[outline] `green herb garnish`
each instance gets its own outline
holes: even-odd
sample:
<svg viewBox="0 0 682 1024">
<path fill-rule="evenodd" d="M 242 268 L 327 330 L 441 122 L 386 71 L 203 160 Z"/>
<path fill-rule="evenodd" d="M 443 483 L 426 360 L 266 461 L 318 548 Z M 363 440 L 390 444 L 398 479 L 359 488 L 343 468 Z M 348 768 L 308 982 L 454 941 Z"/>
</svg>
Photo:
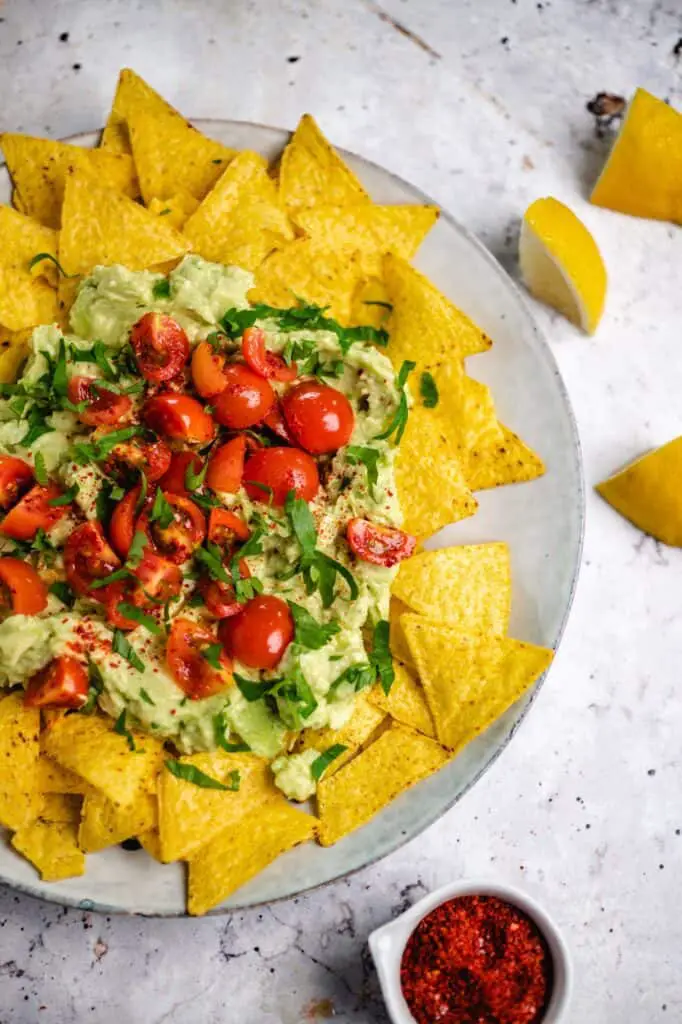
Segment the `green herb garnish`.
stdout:
<svg viewBox="0 0 682 1024">
<path fill-rule="evenodd" d="M 318 623 L 310 613 L 303 607 L 293 602 L 288 602 L 294 620 L 295 630 L 295 642 L 306 649 L 317 650 L 325 646 L 333 636 L 340 632 L 340 625 L 335 622 L 324 624 Z"/>
<path fill-rule="evenodd" d="M 160 487 L 156 492 L 151 511 L 149 517 L 150 521 L 157 522 L 161 529 L 166 529 L 171 526 L 175 518 L 174 511 L 172 506 L 165 497 Z"/>
<path fill-rule="evenodd" d="M 34 459 L 34 471 L 37 482 L 42 486 L 47 486 L 49 479 L 46 468 L 44 456 L 43 456 L 42 452 L 36 452 Z"/>
<path fill-rule="evenodd" d="M 221 657 L 223 653 L 223 648 L 221 643 L 214 643 L 200 650 L 201 655 L 214 669 L 219 670 L 223 669 L 224 667 Z"/>
<path fill-rule="evenodd" d="M 435 381 L 432 375 L 427 371 L 421 372 L 420 383 L 420 393 L 424 407 L 429 408 L 434 408 L 438 405 L 439 399 L 439 392 Z"/>
<path fill-rule="evenodd" d="M 339 562 L 316 548 L 317 534 L 312 514 L 306 502 L 302 499 L 296 498 L 294 491 L 289 491 L 285 501 L 285 511 L 289 519 L 292 531 L 298 542 L 301 549 L 301 556 L 290 574 L 302 573 L 306 591 L 309 595 L 319 588 L 324 607 L 328 608 L 334 601 L 336 594 L 337 577 L 340 576 L 348 586 L 351 600 L 357 600 L 359 591 L 356 581 L 348 569 Z"/>
<path fill-rule="evenodd" d="M 28 269 L 32 270 L 34 266 L 43 261 L 48 261 L 55 265 L 61 275 L 66 278 L 76 278 L 78 275 L 67 274 L 60 263 L 54 255 L 50 253 L 39 253 L 32 257 L 28 265 Z"/>
<path fill-rule="evenodd" d="M 112 651 L 118 654 L 127 661 L 132 667 L 141 672 L 145 671 L 145 666 L 134 649 L 125 636 L 118 628 L 114 632 L 112 642 Z"/>
<path fill-rule="evenodd" d="M 151 706 L 155 706 L 155 703 L 145 688 L 140 688 L 139 695 L 141 700 Z"/>
<path fill-rule="evenodd" d="M 408 404 L 405 386 L 409 375 L 416 366 L 415 362 L 406 360 L 402 364 L 396 379 L 396 385 L 399 392 L 399 402 L 395 413 L 385 430 L 375 436 L 375 440 L 385 440 L 394 435 L 393 440 L 396 445 L 400 443 L 406 427 L 408 418 Z"/>
<path fill-rule="evenodd" d="M 228 753 L 249 752 L 251 749 L 247 743 L 242 742 L 230 743 L 227 737 L 228 729 L 223 712 L 220 712 L 213 717 L 214 738 L 217 746 Z"/>
<path fill-rule="evenodd" d="M 311 775 L 318 782 L 331 763 L 344 753 L 348 748 L 342 744 L 334 744 L 314 760 L 311 765 Z"/>
<path fill-rule="evenodd" d="M 49 592 L 54 595 L 68 608 L 72 608 L 75 602 L 76 597 L 74 592 L 70 586 L 64 581 L 54 581 L 49 587 Z"/>
<path fill-rule="evenodd" d="M 78 494 L 80 489 L 77 483 L 75 484 L 61 495 L 50 500 L 47 504 L 51 507 L 60 507 L 68 505 L 74 501 Z"/>
<path fill-rule="evenodd" d="M 124 709 L 118 717 L 113 727 L 113 731 L 118 734 L 125 737 L 129 748 L 132 752 L 136 750 L 136 746 L 134 738 L 132 734 L 126 725 L 126 709 Z"/>
<path fill-rule="evenodd" d="M 104 681 L 100 669 L 93 661 L 88 660 L 88 672 L 89 688 L 87 700 L 80 710 L 80 713 L 90 714 L 95 710 L 99 696 L 104 690 Z"/>
<path fill-rule="evenodd" d="M 381 454 L 379 449 L 367 446 L 356 446 L 350 445 L 345 450 L 346 458 L 351 465 L 363 464 L 366 470 L 368 486 L 373 497 L 378 480 L 378 461 Z"/>
<path fill-rule="evenodd" d="M 239 779 L 237 779 L 237 785 L 226 785 L 214 778 L 206 774 L 193 765 L 181 762 L 176 760 L 169 759 L 165 761 L 165 767 L 176 777 L 182 780 L 203 788 L 226 791 L 231 789 L 234 790 L 239 788 Z"/>
<path fill-rule="evenodd" d="M 155 299 L 159 299 L 170 298 L 171 292 L 171 286 L 169 278 L 162 278 L 155 282 L 152 287 L 152 294 Z"/>
<path fill-rule="evenodd" d="M 117 604 L 117 610 L 128 619 L 137 623 L 142 626 L 154 635 L 162 635 L 163 629 L 154 618 L 146 614 L 138 607 L 124 601 Z"/>
</svg>

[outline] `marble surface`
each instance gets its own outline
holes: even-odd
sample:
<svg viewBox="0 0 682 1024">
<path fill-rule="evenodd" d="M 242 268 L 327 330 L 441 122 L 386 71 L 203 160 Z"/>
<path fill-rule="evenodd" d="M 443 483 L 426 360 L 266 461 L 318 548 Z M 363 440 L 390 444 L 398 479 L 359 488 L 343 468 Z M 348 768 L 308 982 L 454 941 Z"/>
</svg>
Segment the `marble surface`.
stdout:
<svg viewBox="0 0 682 1024">
<path fill-rule="evenodd" d="M 610 270 L 607 314 L 596 338 L 587 339 L 545 309 L 534 307 L 561 366 L 579 420 L 588 486 L 639 452 L 681 433 L 679 228 L 622 217 L 587 205 L 584 197 L 607 148 L 584 104 L 601 89 L 628 95 L 638 83 L 680 105 L 682 98 L 680 0 L 359 0 L 196 0 L 98 0 L 6 0 L 0 7 L 0 128 L 62 136 L 102 124 L 120 65 L 132 65 L 190 116 L 226 116 L 292 127 L 303 110 L 313 111 L 333 139 L 413 181 L 479 235 L 514 275 L 519 215 L 532 199 L 547 193 L 569 202 L 594 231 Z M 97 1022 L 291 1024 L 329 1019 L 360 1024 L 386 1021 L 366 946 L 367 934 L 431 888 L 454 878 L 483 875 L 519 884 L 546 906 L 564 930 L 576 963 L 576 988 L 570 1024 L 663 1024 L 681 1020 L 682 846 L 679 661 L 682 633 L 679 601 L 682 555 L 640 535 L 590 493 L 583 569 L 573 613 L 553 671 L 521 733 L 473 791 L 428 832 L 373 868 L 307 897 L 254 913 L 203 921 L 160 921 L 92 916 L 0 891 L 0 1024 Z"/>
</svg>

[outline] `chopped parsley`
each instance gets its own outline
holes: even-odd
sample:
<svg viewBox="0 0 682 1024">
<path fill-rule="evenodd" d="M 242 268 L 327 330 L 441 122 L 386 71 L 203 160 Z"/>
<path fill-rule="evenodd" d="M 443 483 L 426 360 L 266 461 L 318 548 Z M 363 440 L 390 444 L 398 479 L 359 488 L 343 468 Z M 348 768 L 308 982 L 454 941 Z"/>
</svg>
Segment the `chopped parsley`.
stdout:
<svg viewBox="0 0 682 1024">
<path fill-rule="evenodd" d="M 73 278 L 78 275 L 67 274 L 58 260 L 53 254 L 44 252 L 33 256 L 29 262 L 28 269 L 31 270 L 39 263 L 45 261 L 51 262 L 62 276 L 66 278 Z"/>
<path fill-rule="evenodd" d="M 311 650 L 318 650 L 325 646 L 333 636 L 340 632 L 340 625 L 335 622 L 324 624 L 318 623 L 310 613 L 303 607 L 289 600 L 289 607 L 295 624 L 295 642 L 302 647 Z"/>
<path fill-rule="evenodd" d="M 125 737 L 129 748 L 132 752 L 136 750 L 136 746 L 134 736 L 127 727 L 126 722 L 127 709 L 124 709 L 118 717 L 113 727 L 113 731 L 118 734 Z"/>
<path fill-rule="evenodd" d="M 46 468 L 44 456 L 43 456 L 42 452 L 36 452 L 34 459 L 34 471 L 37 482 L 42 486 L 47 486 L 49 479 Z"/>
<path fill-rule="evenodd" d="M 149 517 L 150 521 L 157 522 L 161 529 L 167 529 L 173 522 L 175 517 L 173 508 L 164 495 L 162 490 L 159 487 L 156 492 L 151 511 Z"/>
<path fill-rule="evenodd" d="M 420 394 L 425 408 L 434 408 L 438 405 L 439 399 L 439 392 L 435 381 L 431 373 L 425 371 L 421 373 L 420 382 Z"/>
<path fill-rule="evenodd" d="M 311 595 L 315 590 L 319 590 L 324 608 L 330 607 L 336 596 L 336 589 L 339 576 L 345 581 L 349 589 L 350 600 L 357 600 L 360 592 L 356 582 L 349 570 L 339 562 L 317 549 L 317 534 L 312 514 L 306 502 L 302 499 L 296 498 L 294 492 L 290 490 L 285 501 L 285 511 L 288 517 L 292 531 L 298 542 L 301 549 L 301 555 L 291 574 L 302 572 L 306 592 Z"/>
<path fill-rule="evenodd" d="M 54 581 L 49 587 L 49 592 L 55 596 L 68 608 L 72 608 L 75 602 L 76 596 L 71 587 L 65 581 Z"/>
<path fill-rule="evenodd" d="M 162 635 L 163 629 L 153 617 L 144 613 L 139 607 L 124 601 L 117 604 L 117 611 L 128 619 L 137 623 L 142 626 L 154 635 Z"/>
<path fill-rule="evenodd" d="M 224 665 L 221 659 L 223 652 L 222 644 L 216 643 L 207 646 L 200 651 L 201 655 L 209 664 L 213 668 L 217 670 L 223 669 Z"/>
<path fill-rule="evenodd" d="M 402 364 L 396 379 L 396 386 L 399 392 L 399 402 L 395 413 L 385 430 L 375 436 L 375 440 L 387 440 L 393 435 L 394 444 L 398 445 L 402 439 L 408 421 L 408 402 L 405 388 L 408 376 L 416 366 L 415 362 L 406 360 Z"/>
<path fill-rule="evenodd" d="M 151 706 L 155 706 L 155 703 L 145 688 L 140 688 L 139 695 L 140 699 L 144 702 Z"/>
<path fill-rule="evenodd" d="M 213 717 L 214 738 L 217 746 L 229 753 L 250 752 L 251 748 L 247 743 L 241 742 L 231 743 L 228 739 L 228 729 L 223 712 L 220 712 Z"/>
<path fill-rule="evenodd" d="M 74 501 L 78 494 L 80 489 L 77 483 L 75 484 L 61 495 L 50 500 L 47 504 L 51 507 L 60 507 L 68 505 Z"/>
<path fill-rule="evenodd" d="M 208 459 L 201 467 L 198 472 L 194 472 L 194 457 L 189 462 L 185 474 L 184 483 L 185 487 L 189 492 L 193 492 L 203 485 L 208 469 Z"/>
<path fill-rule="evenodd" d="M 327 308 L 301 302 L 298 306 L 287 308 L 278 308 L 263 304 L 258 304 L 250 309 L 231 309 L 226 312 L 221 321 L 221 326 L 228 338 L 233 339 L 241 337 L 245 329 L 252 326 L 259 320 L 271 320 L 275 322 L 279 331 L 285 333 L 304 330 L 316 331 L 320 330 L 329 331 L 335 335 L 343 354 L 347 353 L 353 343 L 357 341 L 366 341 L 385 346 L 388 342 L 388 334 L 384 329 L 368 326 L 344 327 L 335 320 L 324 315 Z"/>
<path fill-rule="evenodd" d="M 378 676 L 384 693 L 388 695 L 394 682 L 395 676 L 389 642 L 390 634 L 390 623 L 386 620 L 381 620 L 375 624 L 373 636 L 372 650 L 370 654 L 370 661 Z"/>
<path fill-rule="evenodd" d="M 72 448 L 72 456 L 75 461 L 82 465 L 92 462 L 99 462 L 106 459 L 117 445 L 129 440 L 134 437 L 140 436 L 143 432 L 141 427 L 133 425 L 106 434 L 94 442 L 88 443 L 76 442 Z"/>
<path fill-rule="evenodd" d="M 381 454 L 378 448 L 366 446 L 357 446 L 349 445 L 345 452 L 348 462 L 353 465 L 362 464 L 366 467 L 368 485 L 373 498 L 378 480 L 378 461 Z"/>
<path fill-rule="evenodd" d="M 171 292 L 171 284 L 169 278 L 161 278 L 154 283 L 152 287 L 152 294 L 155 299 L 159 299 L 170 298 Z"/>
<path fill-rule="evenodd" d="M 80 710 L 80 713 L 89 714 L 93 713 L 97 705 L 98 699 L 100 695 L 104 690 L 104 681 L 100 669 L 93 661 L 88 660 L 88 672 L 89 688 L 87 700 Z"/>
<path fill-rule="evenodd" d="M 313 761 L 311 765 L 311 773 L 313 778 L 317 781 L 319 781 L 331 763 L 344 753 L 348 748 L 342 744 L 334 744 Z"/>
<path fill-rule="evenodd" d="M 240 781 L 238 772 L 230 772 L 230 784 L 225 784 L 203 772 L 194 765 L 171 759 L 167 759 L 164 766 L 177 778 L 202 788 L 226 791 L 231 790 L 238 791 Z"/>
<path fill-rule="evenodd" d="M 139 657 L 135 650 L 129 642 L 122 631 L 115 629 L 113 634 L 112 645 L 112 651 L 128 661 L 131 666 L 141 673 L 145 670 L 145 665 Z"/>
</svg>

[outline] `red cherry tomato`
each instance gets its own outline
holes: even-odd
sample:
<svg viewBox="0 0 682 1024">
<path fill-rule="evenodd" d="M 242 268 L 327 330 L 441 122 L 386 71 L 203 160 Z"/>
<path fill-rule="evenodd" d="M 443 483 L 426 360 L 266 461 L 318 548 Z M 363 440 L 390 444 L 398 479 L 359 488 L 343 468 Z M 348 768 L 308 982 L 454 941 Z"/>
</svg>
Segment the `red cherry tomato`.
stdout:
<svg viewBox="0 0 682 1024">
<path fill-rule="evenodd" d="M 225 367 L 223 374 L 227 381 L 226 387 L 217 397 L 214 402 L 216 420 L 222 425 L 232 429 L 244 429 L 252 426 L 261 421 L 275 404 L 275 394 L 269 382 L 242 364 L 232 363 Z"/>
<path fill-rule="evenodd" d="M 7 455 L 0 455 L 0 508 L 6 509 L 16 501 L 32 484 L 34 477 L 33 468 L 21 459 Z"/>
<path fill-rule="evenodd" d="M 280 404 L 277 402 L 263 420 L 263 424 L 281 439 L 290 444 L 293 443 L 292 438 L 283 415 Z"/>
<path fill-rule="evenodd" d="M 232 439 L 216 449 L 210 459 L 205 481 L 208 487 L 215 491 L 234 493 L 240 488 L 243 476 L 246 447 L 246 439 L 241 435 Z"/>
<path fill-rule="evenodd" d="M 237 541 L 244 542 L 250 537 L 250 530 L 246 523 L 239 517 L 229 510 L 220 508 L 215 508 L 210 511 L 208 526 L 208 541 L 231 550 L 235 547 Z"/>
<path fill-rule="evenodd" d="M 295 379 L 298 371 L 295 362 L 288 365 L 282 357 L 266 349 L 265 342 L 265 334 L 260 328 L 250 327 L 245 330 L 242 339 L 242 355 L 246 363 L 255 373 L 264 378 L 271 379 L 282 382 L 289 382 Z"/>
<path fill-rule="evenodd" d="M 296 497 L 311 501 L 317 493 L 320 481 L 316 464 L 310 455 L 298 449 L 281 447 L 273 447 L 259 450 L 253 453 L 248 460 L 244 472 L 244 486 L 249 497 L 254 500 L 269 501 L 269 492 L 256 485 L 260 484 L 272 490 L 272 500 L 275 505 L 282 506 L 289 491 L 294 491 Z"/>
<path fill-rule="evenodd" d="M 69 511 L 69 506 L 51 506 L 50 502 L 62 496 L 61 492 L 55 484 L 49 483 L 45 487 L 38 485 L 33 486 L 6 515 L 0 526 L 0 533 L 17 540 L 32 540 L 39 528 L 47 531 L 59 521 Z"/>
<path fill-rule="evenodd" d="M 119 470 L 133 470 L 142 472 L 150 483 L 158 480 L 165 475 L 170 466 L 172 454 L 170 448 L 163 440 L 145 441 L 139 438 L 134 438 L 129 441 L 116 445 L 107 461 L 107 471 L 113 475 L 118 475 Z"/>
<path fill-rule="evenodd" d="M 139 586 L 134 593 L 133 602 L 146 606 L 150 598 L 165 603 L 178 595 L 181 591 L 183 582 L 182 573 L 177 565 L 161 557 L 147 546 L 144 551 L 141 561 L 134 572 L 136 578 L 139 582 Z"/>
<path fill-rule="evenodd" d="M 186 476 L 189 468 L 196 475 L 200 472 L 203 466 L 203 461 L 199 455 L 189 450 L 185 450 L 173 453 L 169 468 L 160 480 L 159 485 L 163 491 L 186 496 L 190 493 L 186 486 Z"/>
<path fill-rule="evenodd" d="M 104 588 L 97 587 L 92 590 L 92 584 L 109 576 L 120 567 L 121 561 L 107 541 L 101 525 L 97 522 L 86 522 L 72 531 L 66 541 L 64 549 L 64 567 L 68 582 L 77 594 L 89 596 L 97 600 L 104 600 L 106 596 L 103 592 Z"/>
<path fill-rule="evenodd" d="M 191 370 L 193 383 L 198 393 L 203 397 L 209 399 L 217 395 L 227 387 L 228 379 L 224 373 L 226 357 L 216 351 L 209 342 L 204 341 L 197 345 L 192 356 Z"/>
<path fill-rule="evenodd" d="M 121 603 L 137 604 L 133 600 L 130 584 L 125 581 L 118 581 L 104 588 L 106 592 L 104 599 L 105 613 L 108 623 L 115 628 L 126 630 L 134 629 L 140 624 L 132 619 L 127 618 L 119 608 Z"/>
<path fill-rule="evenodd" d="M 157 313 L 147 313 L 133 326 L 130 340 L 140 372 L 149 382 L 160 383 L 170 380 L 180 372 L 189 358 L 190 348 L 187 336 L 181 326 L 170 316 Z"/>
<path fill-rule="evenodd" d="M 230 584 L 204 577 L 199 584 L 199 591 L 203 597 L 206 608 L 210 614 L 219 619 L 224 619 L 240 613 L 245 606 L 236 599 L 234 589 Z M 246 559 L 241 559 L 239 565 L 241 578 L 249 578 L 251 574 Z"/>
<path fill-rule="evenodd" d="M 135 534 L 135 523 L 137 516 L 137 505 L 141 491 L 139 486 L 130 490 L 116 506 L 111 516 L 109 527 L 109 538 L 114 549 L 124 560 L 127 556 Z"/>
<path fill-rule="evenodd" d="M 294 636 L 294 625 L 290 610 L 286 602 L 274 596 L 260 595 L 246 602 L 241 613 L 224 621 L 219 628 L 219 636 L 228 653 L 236 660 L 249 667 L 266 670 L 274 668 L 279 662 Z"/>
<path fill-rule="evenodd" d="M 183 393 L 165 393 L 146 400 L 142 412 L 143 418 L 151 429 L 172 439 L 201 444 L 211 442 L 215 432 L 215 423 L 211 417 L 197 400 Z"/>
<path fill-rule="evenodd" d="M 170 493 L 163 495 L 173 510 L 174 517 L 169 526 L 161 526 L 159 522 L 150 520 L 148 511 L 143 512 L 137 521 L 136 528 L 149 536 L 154 546 L 163 557 L 176 564 L 180 564 L 186 561 L 206 537 L 206 521 L 203 511 L 193 502 L 184 496 Z"/>
<path fill-rule="evenodd" d="M 289 390 L 282 400 L 282 409 L 288 428 L 297 444 L 314 455 L 334 451 L 348 443 L 353 432 L 355 419 L 352 407 L 347 398 L 339 390 L 311 380 L 302 382 Z"/>
<path fill-rule="evenodd" d="M 359 559 L 377 565 L 389 567 L 411 556 L 414 552 L 417 538 L 399 529 L 381 526 L 360 518 L 353 518 L 348 524 L 346 536 L 351 550 Z"/>
<path fill-rule="evenodd" d="M 87 702 L 89 688 L 88 674 L 80 662 L 70 656 L 61 656 L 52 660 L 47 666 L 31 677 L 27 685 L 23 703 L 28 707 L 80 708 Z"/>
<path fill-rule="evenodd" d="M 32 615 L 43 611 L 47 605 L 48 597 L 48 590 L 38 574 L 28 563 L 12 557 L 1 557 L 0 562 L 0 584 L 2 588 L 2 594 L 0 598 L 0 609 L 4 605 L 9 606 L 13 614 Z M 6 594 L 8 601 L 3 600 Z"/>
<path fill-rule="evenodd" d="M 173 622 L 167 644 L 166 655 L 167 663 L 176 682 L 190 699 L 196 700 L 212 696 L 228 688 L 233 682 L 231 661 L 224 652 L 220 657 L 222 668 L 215 669 L 202 654 L 207 648 L 216 644 L 217 640 L 215 633 L 209 628 L 194 621 L 184 618 L 177 618 Z"/>
<path fill-rule="evenodd" d="M 75 404 L 87 402 L 88 406 L 78 414 L 80 421 L 88 426 L 112 425 L 120 423 L 129 413 L 132 407 L 132 401 L 128 396 L 116 394 L 106 389 L 106 385 L 98 386 L 94 379 L 83 376 L 74 376 L 68 382 L 68 399 Z"/>
</svg>

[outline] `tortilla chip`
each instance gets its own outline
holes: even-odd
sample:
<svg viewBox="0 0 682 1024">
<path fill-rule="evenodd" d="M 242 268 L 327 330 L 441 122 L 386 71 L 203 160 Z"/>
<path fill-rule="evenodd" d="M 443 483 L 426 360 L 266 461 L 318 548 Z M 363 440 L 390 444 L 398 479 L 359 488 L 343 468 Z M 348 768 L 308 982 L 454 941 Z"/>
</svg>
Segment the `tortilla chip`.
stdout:
<svg viewBox="0 0 682 1024">
<path fill-rule="evenodd" d="M 32 330 L 26 330 L 17 332 L 9 331 L 0 326 L 0 382 L 7 383 L 14 382 L 18 375 L 19 370 L 27 358 L 29 349 L 29 342 Z"/>
<path fill-rule="evenodd" d="M 297 845 L 313 838 L 317 822 L 314 817 L 290 806 L 287 801 L 281 797 L 264 808 L 253 810 L 240 820 L 240 828 L 226 827 L 201 848 L 189 862 L 188 893 L 188 910 L 191 915 L 200 915 L 219 904 L 283 853 Z"/>
<path fill-rule="evenodd" d="M 134 198 L 137 192 L 133 162 L 129 156 L 113 154 L 84 148 L 60 142 L 23 135 L 4 133 L 0 141 L 14 185 L 21 198 L 23 212 L 48 227 L 59 230 L 66 179 L 75 172 L 85 175 L 100 187 L 105 187 Z"/>
<path fill-rule="evenodd" d="M 25 707 L 23 701 L 23 691 L 12 693 L 0 700 L 0 824 L 12 829 L 18 829 L 35 819 L 40 810 L 41 799 L 36 790 L 35 781 L 36 764 L 39 752 L 39 738 L 40 716 L 38 709 Z"/>
<path fill-rule="evenodd" d="M 457 629 L 407 616 L 404 625 L 406 636 L 416 664 L 435 724 L 439 741 L 452 751 L 459 751 L 515 703 L 548 667 L 553 657 L 553 651 L 509 638 L 482 633 L 475 636 L 464 636 Z"/>
<path fill-rule="evenodd" d="M 133 804 L 141 794 L 151 792 L 163 758 L 163 746 L 148 734 L 134 733 L 135 751 L 129 749 L 126 737 L 113 732 L 111 721 L 102 717 L 72 714 L 55 724 L 44 736 L 44 752 L 64 767 L 76 773 L 112 801 L 124 805 Z"/>
<path fill-rule="evenodd" d="M 384 282 L 378 277 L 370 277 L 359 282 L 352 297 L 350 320 L 350 325 L 361 326 L 369 325 L 378 328 L 387 329 L 391 311 L 390 299 Z"/>
<path fill-rule="evenodd" d="M 281 200 L 291 213 L 319 205 L 343 206 L 371 201 L 360 182 L 327 140 L 310 114 L 304 114 L 282 155 L 279 174 Z"/>
<path fill-rule="evenodd" d="M 124 841 L 155 828 L 157 821 L 157 802 L 155 798 L 146 793 L 140 793 L 132 803 L 124 806 L 114 803 L 100 793 L 90 793 L 84 798 L 78 841 L 80 848 L 87 853 L 95 852 Z"/>
<path fill-rule="evenodd" d="M 450 358 L 446 361 L 424 367 L 433 376 L 439 395 L 438 405 L 430 411 L 441 423 L 446 434 L 461 453 L 463 467 L 468 466 L 470 450 L 490 448 L 503 442 L 503 432 L 496 415 L 494 400 L 490 388 L 462 372 L 461 361 Z"/>
<path fill-rule="evenodd" d="M 209 261 L 238 266 L 254 271 L 272 250 L 293 239 L 294 233 L 286 214 L 280 205 L 276 187 L 268 173 L 266 160 L 258 153 L 243 151 L 234 158 L 214 187 L 185 225 L 184 234 L 191 241 L 193 250 Z"/>
<path fill-rule="evenodd" d="M 36 821 L 15 832 L 11 840 L 15 849 L 29 860 L 38 870 L 43 881 L 52 882 L 82 875 L 85 870 L 85 857 L 77 844 L 77 825 L 72 822 L 60 822 L 50 823 L 42 821 Z"/>
<path fill-rule="evenodd" d="M 387 696 L 380 685 L 375 686 L 370 693 L 368 698 L 375 706 L 388 714 L 395 720 L 435 740 L 435 728 L 423 689 L 417 677 L 400 661 L 394 660 L 395 679 Z"/>
<path fill-rule="evenodd" d="M 474 447 L 469 454 L 469 461 L 465 471 L 468 483 L 472 491 L 486 489 L 508 484 L 530 481 L 545 474 L 545 466 L 541 458 L 515 434 L 507 428 L 500 424 L 503 436 L 502 441 L 483 448 Z"/>
<path fill-rule="evenodd" d="M 399 724 L 395 723 L 362 753 L 330 778 L 322 780 L 317 791 L 318 810 L 320 819 L 319 839 L 322 846 L 329 846 L 367 822 L 402 792 L 442 767 L 450 757 L 436 742 Z"/>
<path fill-rule="evenodd" d="M 157 829 L 153 829 L 140 834 L 136 837 L 146 852 L 154 859 L 162 863 L 160 839 L 159 834 Z"/>
<path fill-rule="evenodd" d="M 477 503 L 466 483 L 458 457 L 437 419 L 430 415 L 432 411 L 415 405 L 410 412 L 406 430 L 399 447 L 395 462 L 396 480 L 401 506 L 405 514 L 404 529 L 420 538 L 428 537 L 446 525 L 475 514 Z"/>
<path fill-rule="evenodd" d="M 296 223 L 308 235 L 315 238 L 320 244 L 329 248 L 356 248 L 379 253 L 393 252 L 408 260 L 415 255 L 421 243 L 438 218 L 439 212 L 435 206 L 409 205 L 384 206 L 366 203 L 344 206 L 321 206 L 299 211 L 296 215 Z"/>
<path fill-rule="evenodd" d="M 0 205 L 0 237 L 2 244 L 0 251 L 0 263 L 25 271 L 35 278 L 43 278 L 54 286 L 57 282 L 57 268 L 50 260 L 41 260 L 30 271 L 28 265 L 33 258 L 39 254 L 49 254 L 56 258 L 57 253 L 58 233 L 51 228 L 45 226 L 38 221 L 15 210 L 8 206 Z"/>
<path fill-rule="evenodd" d="M 508 627 L 511 603 L 511 576 L 509 548 L 504 542 L 442 548 L 435 551 L 424 551 L 401 563 L 398 573 L 392 585 L 392 593 L 420 614 L 453 626 L 465 633 L 472 630 L 505 634 Z"/>
<path fill-rule="evenodd" d="M 183 120 L 181 116 L 139 76 L 132 69 L 124 68 L 120 72 L 112 107 L 100 140 L 100 149 L 115 153 L 132 153 L 127 123 L 127 112 L 129 108 L 145 109 L 150 116 L 158 115 L 162 117 L 170 112 L 175 114 L 179 120 Z"/>
<path fill-rule="evenodd" d="M 38 792 L 44 794 L 85 794 L 90 788 L 86 782 L 78 775 L 64 768 L 55 761 L 41 753 L 37 760 L 35 772 L 35 787 Z"/>
<path fill-rule="evenodd" d="M 39 814 L 40 820 L 48 822 L 66 822 L 78 824 L 80 820 L 82 800 L 80 796 L 73 794 L 66 794 L 52 793 L 44 796 Z"/>
<path fill-rule="evenodd" d="M 152 199 L 148 206 L 149 212 L 159 217 L 163 217 L 166 225 L 181 232 L 187 221 L 196 211 L 200 205 L 200 201 L 186 191 L 164 199 Z"/>
<path fill-rule="evenodd" d="M 356 753 L 369 739 L 385 718 L 385 713 L 379 710 L 369 699 L 369 694 L 363 692 L 357 696 L 351 716 L 344 726 L 338 729 L 307 729 L 301 734 L 298 749 L 303 750 L 314 748 L 322 753 L 336 744 L 344 745 L 347 750 L 332 761 L 324 773 L 324 777 L 328 777 L 353 758 Z"/>
<path fill-rule="evenodd" d="M 189 857 L 227 826 L 233 830 L 250 811 L 276 797 L 277 793 L 268 764 L 253 754 L 230 754 L 217 751 L 186 756 L 180 759 L 182 764 L 192 765 L 209 776 L 223 783 L 235 769 L 241 774 L 239 791 L 207 789 L 178 778 L 166 769 L 161 772 L 158 785 L 159 807 L 159 830 L 162 858 L 166 862 Z"/>
<path fill-rule="evenodd" d="M 54 288 L 42 279 L 35 279 L 28 270 L 9 267 L 0 262 L 0 323 L 11 331 L 15 332 L 26 328 L 53 321 L 57 314 L 57 294 Z"/>
<path fill-rule="evenodd" d="M 397 659 L 405 664 L 409 667 L 413 667 L 412 658 L 401 624 L 401 618 L 404 613 L 409 611 L 409 607 L 396 598 L 392 597 L 390 603 L 389 619 L 390 625 L 390 635 L 389 642 L 392 655 Z"/>
<path fill-rule="evenodd" d="M 399 256 L 388 254 L 383 260 L 383 276 L 393 309 L 389 327 L 390 335 L 388 354 L 396 366 L 406 360 L 427 363 L 436 362 L 445 355 L 460 358 L 488 350 L 493 342 L 464 313 L 453 304 L 425 277 Z"/>
</svg>

